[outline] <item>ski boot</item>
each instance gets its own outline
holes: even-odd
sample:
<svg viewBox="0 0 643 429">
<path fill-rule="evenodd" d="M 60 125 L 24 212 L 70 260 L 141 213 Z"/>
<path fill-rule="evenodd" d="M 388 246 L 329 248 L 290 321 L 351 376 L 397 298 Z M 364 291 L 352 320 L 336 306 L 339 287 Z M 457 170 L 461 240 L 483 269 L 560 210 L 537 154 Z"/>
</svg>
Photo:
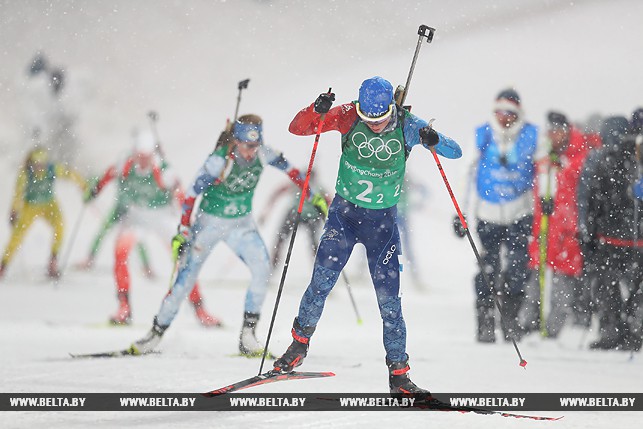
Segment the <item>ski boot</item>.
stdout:
<svg viewBox="0 0 643 429">
<path fill-rule="evenodd" d="M 264 352 L 265 347 L 257 340 L 255 331 L 257 323 L 259 319 L 259 313 L 254 313 L 244 312 L 244 320 L 239 339 L 239 350 L 242 355 L 248 357 L 262 357 Z M 267 356 L 272 356 L 269 352 Z"/>
<path fill-rule="evenodd" d="M 302 364 L 305 357 L 306 357 L 309 346 L 310 337 L 315 332 L 315 327 L 301 327 L 296 317 L 293 323 L 292 332 L 293 340 L 291 344 L 283 355 L 273 363 L 274 371 L 284 373 L 292 372 L 294 369 Z M 297 330 L 302 331 L 306 337 L 297 334 Z"/>
<path fill-rule="evenodd" d="M 593 350 L 610 350 L 617 349 L 622 342 L 623 336 L 626 331 L 625 327 L 621 321 L 620 314 L 618 316 L 614 311 L 608 310 L 603 312 L 599 319 L 599 332 L 600 338 L 596 341 L 590 343 L 589 348 Z"/>
<path fill-rule="evenodd" d="M 201 302 L 199 302 L 194 304 L 194 308 L 196 316 L 203 327 L 222 327 L 223 325 L 220 319 L 217 318 L 208 313 L 206 309 L 203 306 Z"/>
<path fill-rule="evenodd" d="M 640 351 L 643 344 L 643 338 L 637 335 L 630 333 L 626 333 L 621 339 L 617 348 L 622 351 L 629 351 L 636 352 Z"/>
<path fill-rule="evenodd" d="M 93 268 L 95 260 L 93 255 L 90 255 L 86 260 L 79 262 L 74 267 L 78 270 L 85 271 L 90 270 Z"/>
<path fill-rule="evenodd" d="M 596 341 L 590 343 L 589 348 L 593 350 L 610 350 L 617 349 L 622 342 L 621 338 L 617 337 L 603 337 Z"/>
<path fill-rule="evenodd" d="M 431 394 L 428 390 L 420 388 L 410 380 L 408 373 L 410 369 L 408 362 L 408 355 L 406 355 L 406 359 L 404 361 L 394 362 L 387 359 L 386 362 L 389 372 L 389 386 L 391 395 L 400 396 L 411 396 L 419 400 L 423 401 L 431 399 Z"/>
<path fill-rule="evenodd" d="M 163 335 L 168 326 L 163 327 L 159 325 L 156 316 L 154 319 L 153 325 L 149 332 L 142 338 L 138 340 L 131 345 L 132 354 L 138 355 L 145 354 L 152 352 L 160 342 Z"/>
<path fill-rule="evenodd" d="M 131 322 L 131 314 L 129 302 L 127 293 L 121 292 L 118 295 L 119 304 L 119 308 L 115 315 L 110 317 L 110 323 L 114 325 L 129 325 Z"/>
<path fill-rule="evenodd" d="M 49 265 L 48 268 L 48 276 L 52 279 L 59 279 L 60 277 L 60 273 L 58 267 L 57 261 L 57 257 L 53 254 L 50 259 Z"/>
</svg>

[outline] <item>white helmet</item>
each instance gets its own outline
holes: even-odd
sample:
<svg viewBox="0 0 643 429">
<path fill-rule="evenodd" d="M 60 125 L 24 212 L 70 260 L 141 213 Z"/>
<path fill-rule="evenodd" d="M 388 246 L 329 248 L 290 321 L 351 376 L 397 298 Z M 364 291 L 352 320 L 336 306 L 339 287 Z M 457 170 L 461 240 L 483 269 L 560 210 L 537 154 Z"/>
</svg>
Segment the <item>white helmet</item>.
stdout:
<svg viewBox="0 0 643 429">
<path fill-rule="evenodd" d="M 155 153 L 157 144 L 155 138 L 151 132 L 142 132 L 137 135 L 135 142 L 134 148 L 136 153 L 151 155 Z"/>
</svg>

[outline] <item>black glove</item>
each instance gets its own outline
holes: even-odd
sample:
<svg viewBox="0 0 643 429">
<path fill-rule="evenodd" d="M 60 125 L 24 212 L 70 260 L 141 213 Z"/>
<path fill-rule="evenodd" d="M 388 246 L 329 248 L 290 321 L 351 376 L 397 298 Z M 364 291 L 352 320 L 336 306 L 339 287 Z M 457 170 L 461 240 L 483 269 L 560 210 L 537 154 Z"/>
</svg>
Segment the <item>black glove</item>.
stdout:
<svg viewBox="0 0 643 429">
<path fill-rule="evenodd" d="M 319 95 L 314 104 L 314 110 L 316 113 L 323 114 L 327 113 L 331 109 L 332 105 L 335 100 L 335 93 L 323 93 Z"/>
<path fill-rule="evenodd" d="M 501 154 L 499 158 L 499 162 L 501 165 L 506 167 L 508 163 L 507 156 L 505 154 Z"/>
<path fill-rule="evenodd" d="M 577 235 L 578 240 L 580 245 L 581 252 L 583 257 L 583 270 L 586 275 L 590 275 L 597 270 L 596 259 L 596 242 L 589 232 L 579 231 Z"/>
<path fill-rule="evenodd" d="M 85 191 L 83 196 L 83 200 L 86 204 L 94 199 L 95 199 L 98 194 L 98 189 L 94 186 L 88 186 Z"/>
<path fill-rule="evenodd" d="M 426 146 L 431 147 L 436 146 L 439 142 L 439 136 L 437 132 L 430 126 L 425 127 L 420 129 L 419 132 L 421 143 Z"/>
<path fill-rule="evenodd" d="M 455 215 L 453 219 L 453 226 L 455 234 L 460 238 L 464 238 L 466 235 L 466 231 L 459 217 L 460 216 Z"/>
<path fill-rule="evenodd" d="M 596 247 L 596 242 L 593 236 L 587 231 L 583 228 L 579 228 L 579 230 L 577 234 L 577 238 L 582 252 L 584 257 L 589 257 L 595 253 Z"/>
<path fill-rule="evenodd" d="M 551 216 L 553 214 L 554 208 L 553 200 L 550 198 L 541 198 L 540 203 L 541 201 L 541 210 L 543 215 Z"/>
<path fill-rule="evenodd" d="M 18 211 L 14 210 L 11 210 L 9 218 L 9 222 L 12 227 L 17 223 L 17 220 L 19 216 Z"/>
</svg>

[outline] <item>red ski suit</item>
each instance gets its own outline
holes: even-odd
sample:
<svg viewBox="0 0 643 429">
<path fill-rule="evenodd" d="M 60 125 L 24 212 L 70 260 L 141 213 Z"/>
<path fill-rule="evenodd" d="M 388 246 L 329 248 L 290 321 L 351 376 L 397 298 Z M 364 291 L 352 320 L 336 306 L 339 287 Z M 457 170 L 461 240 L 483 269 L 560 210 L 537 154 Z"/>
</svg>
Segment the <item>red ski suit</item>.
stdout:
<svg viewBox="0 0 643 429">
<path fill-rule="evenodd" d="M 547 263 L 551 268 L 555 272 L 571 276 L 581 276 L 583 261 L 577 235 L 577 187 L 585 158 L 589 151 L 585 136 L 573 126 L 570 131 L 569 143 L 568 147 L 558 162 L 553 162 L 549 156 L 540 160 L 536 164 L 537 171 L 535 177 L 533 190 L 535 198 L 533 232 L 532 239 L 529 245 L 530 268 L 537 269 L 539 265 L 540 253 L 539 242 L 542 213 L 540 197 L 546 194 L 545 186 L 547 173 L 551 170 L 551 195 L 554 204 L 553 212 L 549 217 L 547 240 Z"/>
</svg>

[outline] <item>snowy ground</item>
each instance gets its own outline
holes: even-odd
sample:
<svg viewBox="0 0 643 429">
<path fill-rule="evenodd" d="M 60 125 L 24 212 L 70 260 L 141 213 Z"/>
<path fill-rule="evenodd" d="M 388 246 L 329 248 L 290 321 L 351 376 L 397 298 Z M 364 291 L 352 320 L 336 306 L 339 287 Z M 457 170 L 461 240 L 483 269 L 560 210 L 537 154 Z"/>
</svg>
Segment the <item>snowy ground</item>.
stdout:
<svg viewBox="0 0 643 429">
<path fill-rule="evenodd" d="M 19 101 L 21 72 L 38 47 L 69 68 L 70 90 L 81 81 L 78 128 L 84 143 L 81 155 L 84 170 L 98 172 L 127 148 L 130 127 L 146 125 L 145 112 L 159 110 L 164 147 L 186 183 L 190 180 L 234 106 L 237 81 L 252 78 L 242 102 L 242 113 L 254 111 L 265 117 L 267 140 L 300 165 L 306 164 L 312 141 L 289 136 L 286 126 L 294 113 L 331 85 L 340 101 L 352 100 L 362 79 L 376 74 L 404 83 L 421 23 L 439 28 L 434 43 L 422 48 L 408 100 L 418 115 L 437 118 L 436 127 L 460 142 L 465 153 L 463 161 L 444 161 L 444 168 L 462 201 L 465 167 L 472 158 L 473 127 L 488 118 L 493 98 L 500 88 L 514 83 L 523 97 L 527 117 L 541 125 L 546 110 L 558 107 L 579 121 L 592 112 L 626 115 L 642 103 L 641 56 L 643 49 L 643 4 L 637 1 L 531 1 L 461 2 L 450 6 L 442 2 L 371 1 L 366 9 L 361 1 L 310 2 L 262 1 L 165 3 L 114 1 L 102 4 L 71 0 L 67 2 L 0 2 L 0 52 L 2 57 L 0 114 L 0 166 L 6 173 L 0 180 L 0 217 L 8 212 L 16 166 L 25 150 L 15 106 Z M 133 262 L 132 302 L 135 322 L 128 328 L 107 328 L 104 323 L 116 307 L 114 282 L 111 275 L 113 236 L 107 239 L 95 270 L 87 273 L 71 270 L 57 286 L 43 279 L 50 237 L 46 226 L 36 225 L 0 286 L 0 391 L 11 392 L 199 392 L 256 374 L 260 362 L 229 356 L 235 353 L 248 272 L 226 249 L 216 249 L 202 274 L 206 306 L 227 324 L 223 330 L 202 329 L 186 304 L 161 345 L 162 355 L 128 359 L 72 361 L 67 353 L 101 351 L 124 347 L 146 332 L 166 290 L 170 270 L 162 251 L 152 252 L 157 281 L 145 280 Z M 468 243 L 455 239 L 449 227 L 453 209 L 431 159 L 419 150 L 409 160 L 409 174 L 430 186 L 430 198 L 425 208 L 411 219 L 425 290 L 405 284 L 404 306 L 413 379 L 421 386 L 444 392 L 642 392 L 643 366 L 640 354 L 588 351 L 585 345 L 596 337 L 570 327 L 557 342 L 528 337 L 519 345 L 529 367 L 521 369 L 511 344 L 479 345 L 474 340 L 472 279 L 476 263 Z M 520 421 L 500 417 L 433 413 L 357 412 L 292 413 L 104 412 L 24 413 L 0 413 L 0 427 L 105 428 L 236 427 L 404 427 L 492 428 L 519 427 L 596 428 L 640 426 L 641 413 L 609 412 L 569 413 L 559 422 Z M 337 284 L 316 334 L 303 370 L 334 370 L 335 378 L 283 383 L 257 388 L 256 392 L 383 392 L 387 388 L 379 319 L 374 296 L 357 254 L 347 269 L 364 323 L 358 327 L 343 283 Z M 304 236 L 298 240 L 270 347 L 276 354 L 288 347 L 290 326 L 311 269 Z M 103 196 L 85 211 L 69 265 L 82 259 L 100 219 L 110 206 L 109 196 Z M 323 136 L 315 166 L 327 188 L 332 188 L 339 153 L 337 135 Z M 58 188 L 67 224 L 67 241 L 81 209 L 79 196 L 73 185 L 61 183 Z M 254 199 L 258 210 L 265 204 L 268 193 L 285 179 L 268 170 Z M 258 332 L 265 337 L 276 290 L 273 283 Z M 273 216 L 261 231 L 271 245 L 278 216 Z M 0 245 L 5 246 L 9 230 L 1 227 Z"/>
<path fill-rule="evenodd" d="M 240 284 L 207 282 L 203 285 L 208 307 L 225 321 L 226 328 L 209 330 L 199 326 L 187 304 L 165 337 L 158 356 L 104 360 L 72 361 L 66 353 L 101 351 L 122 348 L 145 333 L 164 293 L 165 281 L 150 282 L 135 274 L 132 295 L 134 318 L 131 328 L 106 328 L 105 318 L 115 308 L 113 284 L 106 267 L 97 267 L 97 274 L 71 273 L 57 287 L 41 280 L 39 275 L 17 281 L 10 278 L 3 286 L 0 341 L 3 345 L 0 372 L 4 392 L 201 392 L 256 374 L 260 362 L 235 357 L 244 288 Z M 527 370 L 521 369 L 511 344 L 484 346 L 473 341 L 473 322 L 469 290 L 445 284 L 432 286 L 428 292 L 406 291 L 404 306 L 409 331 L 408 348 L 415 382 L 439 392 L 640 392 L 642 363 L 638 354 L 632 361 L 628 353 L 590 352 L 583 348 L 592 336 L 570 328 L 558 342 L 529 337 L 519 344 L 528 363 Z M 569 412 L 561 422 L 516 421 L 500 417 L 430 413 L 359 412 L 289 413 L 110 412 L 12 413 L 1 414 L 2 427 L 31 427 L 46 419 L 51 427 L 163 427 L 196 427 L 206 424 L 216 427 L 251 427 L 268 423 L 289 427 L 386 427 L 397 424 L 430 424 L 436 427 L 533 427 L 545 425 L 568 428 L 609 427 L 633 427 L 640 414 L 620 412 Z M 380 334 L 380 324 L 372 291 L 364 284 L 352 285 L 365 324 L 358 326 L 343 285 L 339 284 L 328 304 L 326 315 L 320 324 L 304 367 L 308 370 L 333 370 L 338 376 L 328 379 L 282 383 L 256 388 L 255 392 L 385 392 L 387 385 Z M 290 341 L 288 332 L 302 285 L 291 281 L 286 286 L 270 349 L 282 352 Z M 266 306 L 274 302 L 275 288 L 271 291 Z M 268 323 L 264 321 L 259 332 L 265 337 Z"/>
</svg>

